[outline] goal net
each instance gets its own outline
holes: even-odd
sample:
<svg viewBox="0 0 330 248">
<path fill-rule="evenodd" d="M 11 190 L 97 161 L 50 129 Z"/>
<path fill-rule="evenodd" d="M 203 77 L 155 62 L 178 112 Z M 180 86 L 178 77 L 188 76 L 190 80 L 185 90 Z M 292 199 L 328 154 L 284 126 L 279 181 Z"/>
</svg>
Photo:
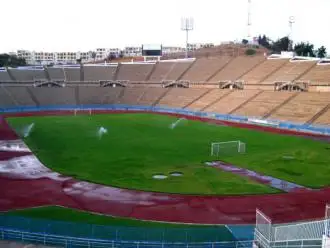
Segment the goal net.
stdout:
<svg viewBox="0 0 330 248">
<path fill-rule="evenodd" d="M 211 143 L 211 156 L 218 156 L 228 154 L 245 153 L 246 149 L 246 144 L 240 141 L 228 141 L 226 142 L 215 142 Z"/>
<path fill-rule="evenodd" d="M 92 115 L 92 109 L 75 109 L 73 110 L 73 114 L 74 116 L 81 115 Z"/>
</svg>

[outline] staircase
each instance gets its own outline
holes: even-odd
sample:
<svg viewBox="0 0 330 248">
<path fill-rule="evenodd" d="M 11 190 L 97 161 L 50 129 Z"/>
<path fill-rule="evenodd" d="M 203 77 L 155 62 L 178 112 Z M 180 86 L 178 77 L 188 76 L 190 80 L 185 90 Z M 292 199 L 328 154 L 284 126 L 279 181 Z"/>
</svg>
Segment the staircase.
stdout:
<svg viewBox="0 0 330 248">
<path fill-rule="evenodd" d="M 31 98 L 37 107 L 41 106 L 40 105 L 40 103 L 31 90 L 31 88 L 30 87 L 26 87 L 26 89 Z"/>
<path fill-rule="evenodd" d="M 48 69 L 48 67 L 46 66 L 44 66 L 44 70 L 46 77 L 47 81 L 51 81 L 50 75 Z"/>
<path fill-rule="evenodd" d="M 317 64 L 316 62 L 314 65 L 313 65 L 301 74 L 297 76 L 297 77 L 292 80 L 293 81 L 299 81 L 299 79 L 305 75 L 313 69 Z"/>
<path fill-rule="evenodd" d="M 273 74 L 277 72 L 279 70 L 288 63 L 285 63 L 282 65 L 270 72 L 265 76 L 257 82 L 258 84 L 263 82 L 264 81 Z"/>
<path fill-rule="evenodd" d="M 294 94 L 280 104 L 273 109 L 268 113 L 263 116 L 262 119 L 267 119 L 269 117 L 279 109 L 282 107 L 297 96 L 298 96 L 299 92 L 298 92 Z"/>
<path fill-rule="evenodd" d="M 250 101 L 254 99 L 262 93 L 265 91 L 260 90 L 262 91 L 260 91 L 251 97 L 235 108 L 228 113 L 228 114 L 232 114 L 242 107 Z"/>
<path fill-rule="evenodd" d="M 228 93 L 221 96 L 215 100 L 211 102 L 200 110 L 201 111 L 203 111 L 209 107 L 223 99 L 225 97 L 232 93 L 234 91 L 228 91 Z"/>
<path fill-rule="evenodd" d="M 226 63 L 218 69 L 211 75 L 204 81 L 207 82 L 212 81 L 210 80 L 214 77 L 228 65 L 234 58 L 231 59 L 226 62 L 228 63 Z"/>
<path fill-rule="evenodd" d="M 160 100 L 172 89 L 170 88 L 169 88 L 154 102 L 151 106 L 153 107 L 159 104 Z"/>
<path fill-rule="evenodd" d="M 196 59 L 184 70 L 176 80 L 178 81 L 181 80 L 182 77 L 186 74 L 188 70 L 190 70 L 195 63 L 196 63 Z"/>
<path fill-rule="evenodd" d="M 75 96 L 75 100 L 77 105 L 80 105 L 79 90 L 80 90 L 79 86 L 75 86 L 74 92 Z"/>
<path fill-rule="evenodd" d="M 80 81 L 83 82 L 84 80 L 84 68 L 83 64 L 80 64 Z"/>
<path fill-rule="evenodd" d="M 7 68 L 7 72 L 12 81 L 18 81 L 16 79 L 11 72 L 11 70 Z"/>
<path fill-rule="evenodd" d="M 235 80 L 239 80 L 241 78 L 246 74 L 250 72 L 258 66 L 266 61 L 266 59 L 263 60 L 255 65 L 251 68 L 248 70 L 244 72 L 239 76 L 234 79 Z"/>
<path fill-rule="evenodd" d="M 315 121 L 326 112 L 330 109 L 330 103 L 326 106 L 312 117 L 312 118 L 305 123 L 306 124 L 311 124 Z"/>
<path fill-rule="evenodd" d="M 3 91 L 7 94 L 14 104 L 18 106 L 20 105 L 12 95 L 6 88 L 0 85 L 0 87 L 2 87 Z"/>
<path fill-rule="evenodd" d="M 119 71 L 121 66 L 121 63 L 118 63 L 118 67 L 117 65 L 116 70 L 114 76 L 113 75 L 113 80 L 117 80 Z"/>
<path fill-rule="evenodd" d="M 192 105 L 193 103 L 197 101 L 203 97 L 211 91 L 214 89 L 210 89 L 208 90 L 204 93 L 195 99 L 193 100 L 189 103 L 184 106 L 183 109 L 188 108 L 188 106 Z"/>
<path fill-rule="evenodd" d="M 258 83 L 260 83 L 264 81 L 265 81 L 275 73 L 284 67 L 289 63 L 292 63 L 289 61 L 285 63 L 273 71 L 268 74 L 263 78 L 261 80 L 260 79 Z"/>
<path fill-rule="evenodd" d="M 154 65 L 153 63 L 153 66 L 151 70 L 148 74 L 144 81 L 149 81 L 151 76 L 155 70 L 158 64 L 159 64 L 158 60 Z"/>
</svg>

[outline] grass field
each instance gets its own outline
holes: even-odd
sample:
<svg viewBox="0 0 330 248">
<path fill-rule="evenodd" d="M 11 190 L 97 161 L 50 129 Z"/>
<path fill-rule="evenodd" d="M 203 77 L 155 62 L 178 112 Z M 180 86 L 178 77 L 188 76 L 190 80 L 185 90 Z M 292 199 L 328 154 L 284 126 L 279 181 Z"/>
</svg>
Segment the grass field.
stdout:
<svg viewBox="0 0 330 248">
<path fill-rule="evenodd" d="M 204 166 L 203 162 L 217 159 L 210 156 L 210 143 L 218 141 L 241 140 L 247 144 L 247 153 L 243 155 L 235 155 L 221 156 L 221 160 L 302 185 L 316 188 L 328 185 L 330 181 L 330 167 L 329 144 L 304 138 L 274 134 L 245 129 L 212 125 L 196 121 L 183 121 L 174 129 L 170 129 L 169 125 L 174 122 L 176 118 L 162 115 L 140 114 L 113 114 L 111 115 L 76 116 L 61 116 L 10 118 L 9 122 L 17 131 L 31 123 L 35 123 L 35 127 L 31 134 L 25 141 L 43 163 L 55 171 L 81 179 L 103 184 L 127 188 L 144 190 L 176 193 L 211 194 L 243 194 L 276 193 L 277 190 L 230 173 Z M 180 177 L 170 177 L 165 180 L 156 180 L 151 177 L 157 173 L 168 174 L 173 171 L 183 172 L 184 176 Z M 100 139 L 96 136 L 97 129 L 102 126 L 108 129 L 108 133 Z M 282 156 L 292 156 L 296 159 L 286 160 Z"/>
<path fill-rule="evenodd" d="M 30 218 L 25 221 L 21 219 L 14 219 L 23 230 L 26 226 L 29 230 L 33 228 L 39 231 L 38 228 L 53 226 L 48 231 L 56 232 L 58 235 L 62 234 L 66 235 L 87 237 L 92 234 L 91 229 L 94 229 L 94 235 L 99 235 L 98 238 L 130 240 L 151 240 L 158 241 L 165 240 L 168 242 L 183 242 L 187 241 L 192 242 L 229 241 L 233 240 L 234 238 L 230 231 L 224 225 L 216 226 L 205 226 L 162 223 L 158 222 L 152 222 L 106 216 L 99 215 L 61 207 L 42 207 L 36 208 L 13 211 L 6 213 L 7 216 Z M 111 237 L 115 232 L 118 237 Z M 89 226 L 94 224 L 94 227 Z"/>
</svg>

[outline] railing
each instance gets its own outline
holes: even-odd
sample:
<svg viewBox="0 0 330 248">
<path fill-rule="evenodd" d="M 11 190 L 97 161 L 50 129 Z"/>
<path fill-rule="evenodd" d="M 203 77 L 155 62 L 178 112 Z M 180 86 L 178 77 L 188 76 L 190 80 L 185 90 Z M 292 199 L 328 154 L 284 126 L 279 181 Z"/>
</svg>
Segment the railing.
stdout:
<svg viewBox="0 0 330 248">
<path fill-rule="evenodd" d="M 218 242 L 207 242 L 191 243 L 177 242 L 169 243 L 165 242 L 147 241 L 125 241 L 107 240 L 97 239 L 79 238 L 67 236 L 52 235 L 40 233 L 23 232 L 21 231 L 6 229 L 0 229 L 0 239 L 6 240 L 10 240 L 29 243 L 41 244 L 50 246 L 65 247 L 86 247 L 91 248 L 95 247 L 100 248 L 122 247 L 133 248 L 181 248 L 208 248 L 227 248 L 252 247 L 252 241 L 240 241 Z"/>
<path fill-rule="evenodd" d="M 305 124 L 298 124 L 286 122 L 276 121 L 271 121 L 263 120 L 259 123 L 256 122 L 256 118 L 223 114 L 212 113 L 191 111 L 183 109 L 168 108 L 160 107 L 141 106 L 127 105 L 78 105 L 80 106 L 72 105 L 67 105 L 63 106 L 51 106 L 33 107 L 29 107 L 21 106 L 23 107 L 0 108 L 0 113 L 18 112 L 51 111 L 63 111 L 86 110 L 106 110 L 141 111 L 147 111 L 165 113 L 180 114 L 214 119 L 232 122 L 236 122 L 256 125 L 263 126 L 270 126 L 282 129 L 286 129 L 291 130 L 302 132 L 319 134 L 330 135 L 330 127 L 326 126 L 320 126 Z"/>
<path fill-rule="evenodd" d="M 130 247 L 137 246 L 137 244 L 145 246 L 158 247 L 170 246 L 176 243 L 175 247 L 188 246 L 195 247 L 205 245 L 212 247 L 233 247 L 237 246 L 238 239 L 243 245 L 248 240 L 253 240 L 254 226 L 242 225 L 238 225 L 233 228 L 225 226 L 193 227 L 194 226 L 180 227 L 152 227 L 154 228 L 144 227 L 110 226 L 96 225 L 89 224 L 29 218 L 0 214 L 0 239 L 9 240 L 16 240 L 43 243 L 53 245 L 55 241 L 62 245 L 74 242 L 98 246 L 103 245 L 107 248 L 109 244 L 124 244 Z"/>
</svg>

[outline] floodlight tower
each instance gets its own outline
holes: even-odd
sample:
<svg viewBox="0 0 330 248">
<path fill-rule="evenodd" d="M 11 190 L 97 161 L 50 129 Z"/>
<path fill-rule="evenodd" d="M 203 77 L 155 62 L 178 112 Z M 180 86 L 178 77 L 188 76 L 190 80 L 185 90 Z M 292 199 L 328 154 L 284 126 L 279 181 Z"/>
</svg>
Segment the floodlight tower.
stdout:
<svg viewBox="0 0 330 248">
<path fill-rule="evenodd" d="M 248 0 L 248 10 L 247 25 L 248 32 L 247 36 L 249 40 L 251 37 L 251 24 L 252 26 L 251 17 L 251 1 L 253 0 Z"/>
<path fill-rule="evenodd" d="M 191 18 L 184 17 L 186 18 L 181 18 L 181 30 L 186 32 L 186 52 L 185 57 L 188 58 L 188 48 L 189 32 L 193 30 L 194 26 L 194 22 L 193 18 L 189 17 Z"/>
<path fill-rule="evenodd" d="M 293 26 L 294 22 L 295 24 L 295 20 L 294 16 L 290 16 L 289 19 L 289 29 L 290 29 L 288 37 L 291 42 L 289 42 L 289 45 L 288 50 L 292 51 L 293 49 L 293 42 L 292 38 Z"/>
</svg>

